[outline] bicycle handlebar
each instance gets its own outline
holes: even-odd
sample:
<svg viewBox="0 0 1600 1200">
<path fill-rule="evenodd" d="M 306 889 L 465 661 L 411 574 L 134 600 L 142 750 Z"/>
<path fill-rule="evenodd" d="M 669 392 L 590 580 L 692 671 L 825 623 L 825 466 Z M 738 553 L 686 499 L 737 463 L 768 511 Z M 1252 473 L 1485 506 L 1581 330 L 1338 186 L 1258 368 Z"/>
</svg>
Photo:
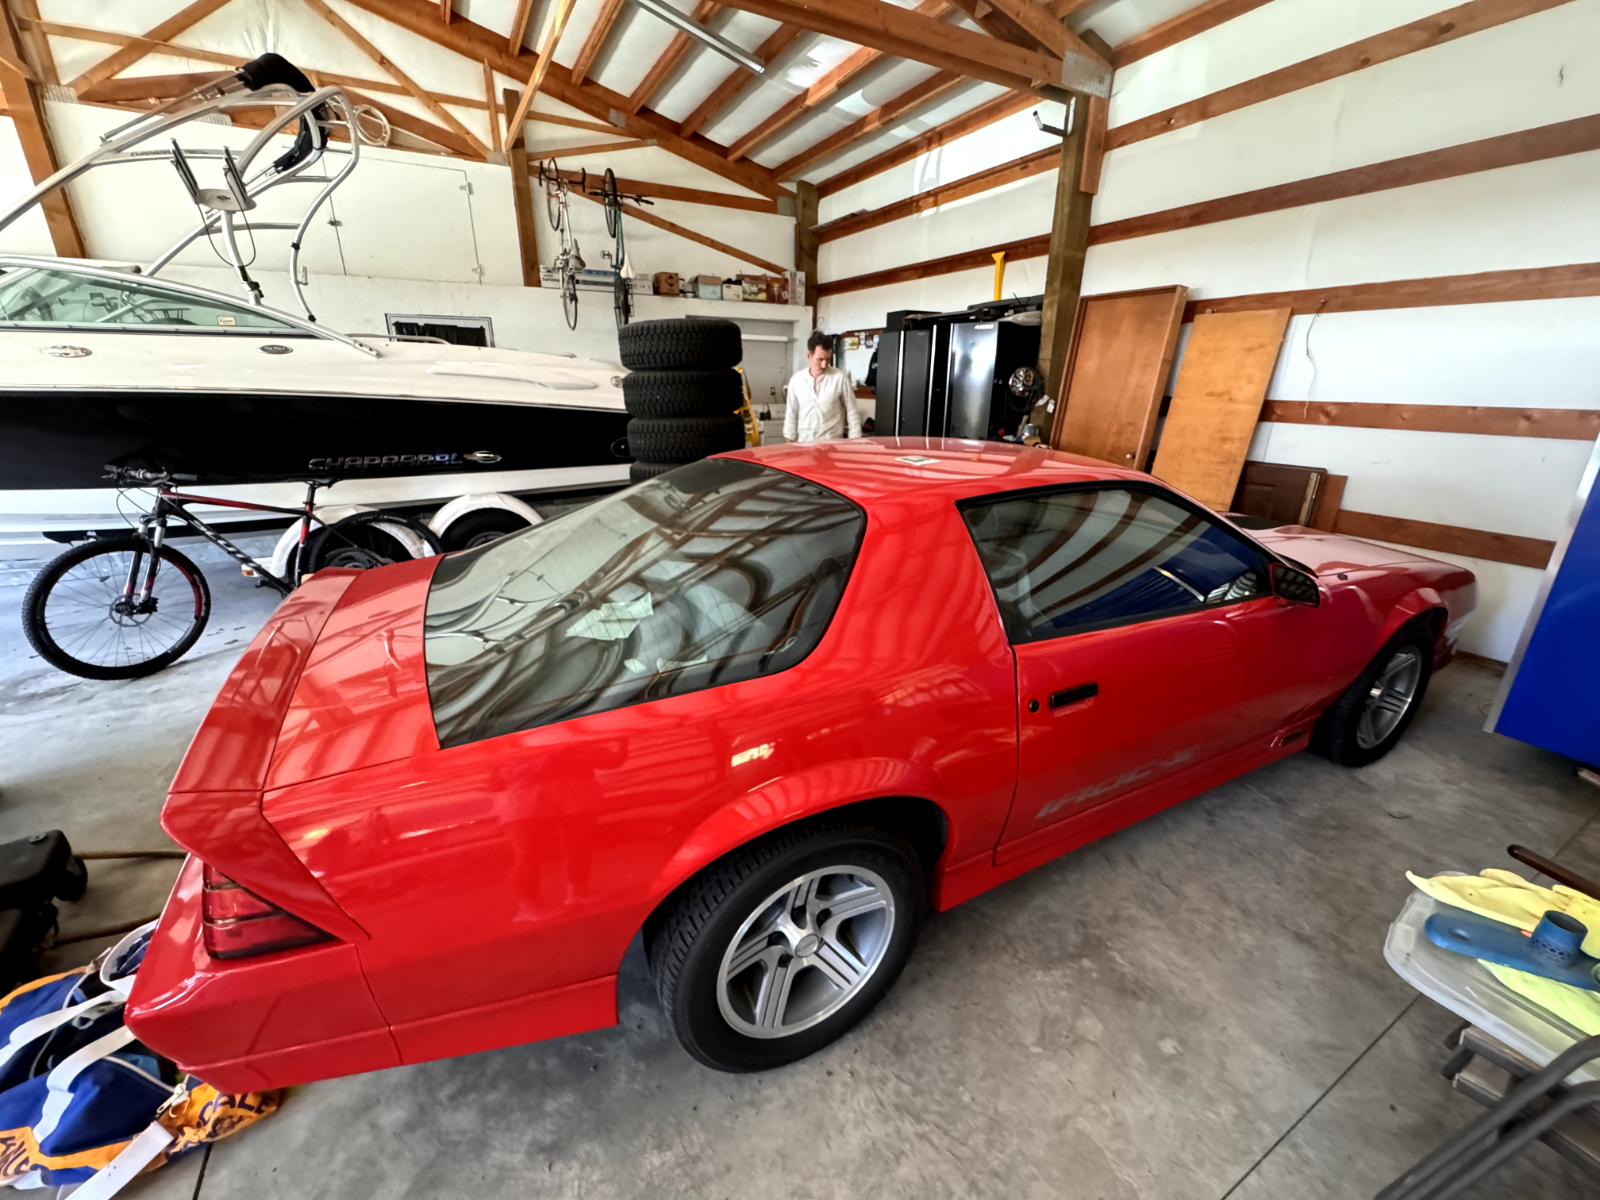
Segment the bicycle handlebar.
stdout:
<svg viewBox="0 0 1600 1200">
<path fill-rule="evenodd" d="M 107 463 L 105 478 L 118 482 L 145 483 L 199 483 L 199 475 L 164 471 L 154 471 L 141 468 L 121 467 Z"/>
</svg>

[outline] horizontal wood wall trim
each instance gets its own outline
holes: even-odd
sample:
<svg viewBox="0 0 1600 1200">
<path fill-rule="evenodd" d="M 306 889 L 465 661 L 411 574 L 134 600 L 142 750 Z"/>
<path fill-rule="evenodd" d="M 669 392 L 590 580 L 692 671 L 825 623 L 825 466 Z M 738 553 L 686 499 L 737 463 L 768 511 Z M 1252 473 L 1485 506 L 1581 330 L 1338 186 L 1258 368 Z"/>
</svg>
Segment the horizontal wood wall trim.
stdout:
<svg viewBox="0 0 1600 1200">
<path fill-rule="evenodd" d="M 1600 410 L 1441 405 L 1426 404 L 1416 405 L 1364 402 L 1309 402 L 1268 400 L 1259 419 L 1264 422 L 1330 426 L 1593 441 L 1600 436 Z"/>
<path fill-rule="evenodd" d="M 1341 509 L 1337 516 L 1333 532 L 1343 535 L 1528 567 L 1543 570 L 1555 548 L 1552 541 Z"/>
<path fill-rule="evenodd" d="M 818 242 L 827 242 L 926 211 L 1058 168 L 1061 152 L 1058 147 L 1049 147 L 940 185 L 877 209 L 851 214 L 817 226 Z"/>
<path fill-rule="evenodd" d="M 1473 141 L 1466 143 L 1114 221 L 1091 227 L 1090 244 L 1101 244 L 1167 232 L 1518 165 L 1600 149 L 1600 114 Z"/>
<path fill-rule="evenodd" d="M 1114 69 L 1119 69 L 1197 35 L 1266 4 L 1270 0 L 1206 0 L 1199 4 L 1114 47 L 1110 61 Z"/>
<path fill-rule="evenodd" d="M 1201 97 L 1110 129 L 1105 144 L 1109 151 L 1277 97 L 1561 5 L 1572 0 L 1473 0 L 1457 6 Z"/>
<path fill-rule="evenodd" d="M 1201 313 L 1239 311 L 1288 306 L 1298 315 L 1581 297 L 1600 296 L 1600 262 L 1536 268 L 1513 269 L 1462 275 L 1331 286 L 1190 300 L 1184 313 L 1186 322 Z"/>
<path fill-rule="evenodd" d="M 982 267 L 993 268 L 993 254 L 1004 252 L 1011 261 L 1048 255 L 1050 234 L 1044 235 L 967 251 L 940 258 L 838 280 L 819 283 L 817 290 L 818 298 L 904 282 Z"/>
</svg>

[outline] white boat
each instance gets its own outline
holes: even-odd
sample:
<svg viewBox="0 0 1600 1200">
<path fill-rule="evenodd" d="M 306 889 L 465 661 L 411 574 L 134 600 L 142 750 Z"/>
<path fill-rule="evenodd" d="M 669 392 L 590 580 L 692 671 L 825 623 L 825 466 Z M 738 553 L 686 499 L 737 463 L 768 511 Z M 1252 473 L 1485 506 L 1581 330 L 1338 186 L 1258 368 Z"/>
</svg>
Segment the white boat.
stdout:
<svg viewBox="0 0 1600 1200">
<path fill-rule="evenodd" d="M 573 357 L 336 332 L 316 323 L 299 288 L 298 248 L 313 215 L 359 160 L 362 112 L 336 87 L 315 89 L 287 62 L 270 55 L 105 135 L 98 150 L 60 171 L 0 215 L 0 230 L 53 190 L 95 167 L 165 158 L 173 163 L 202 212 L 202 223 L 155 262 L 141 266 L 97 265 L 74 259 L 0 256 L 0 539 L 42 535 L 59 541 L 126 527 L 126 506 L 104 478 L 108 464 L 198 476 L 194 489 L 225 499 L 295 506 L 308 476 L 337 478 L 326 500 L 336 505 L 432 508 L 464 493 L 524 496 L 619 486 L 628 481 L 621 366 Z M 302 183 L 319 188 L 298 224 L 255 223 L 249 228 L 292 230 L 289 277 L 304 315 L 267 306 L 237 251 L 233 223 L 266 189 Z M 264 106 L 278 113 L 237 157 L 228 150 L 133 149 L 205 114 Z M 244 299 L 153 276 L 190 242 L 219 233 L 241 283 Z M 200 189 L 190 161 L 219 164 L 223 188 Z M 207 521 L 250 520 L 248 510 L 197 507 Z M 274 158 L 291 126 L 299 126 L 295 146 Z"/>
</svg>

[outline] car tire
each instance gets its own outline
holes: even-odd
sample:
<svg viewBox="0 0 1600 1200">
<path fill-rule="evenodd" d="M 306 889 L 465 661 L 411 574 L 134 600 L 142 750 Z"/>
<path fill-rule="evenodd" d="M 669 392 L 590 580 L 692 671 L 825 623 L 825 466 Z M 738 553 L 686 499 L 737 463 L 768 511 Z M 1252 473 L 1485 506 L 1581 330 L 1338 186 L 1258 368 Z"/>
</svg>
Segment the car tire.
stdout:
<svg viewBox="0 0 1600 1200">
<path fill-rule="evenodd" d="M 627 436 L 630 453 L 636 460 L 655 463 L 682 463 L 697 460 L 709 455 L 743 448 L 745 441 L 744 422 L 738 415 L 724 415 L 672 419 L 635 417 L 628 422 Z"/>
<path fill-rule="evenodd" d="M 687 318 L 682 319 L 633 322 L 617 330 L 621 363 L 629 369 L 727 369 L 737 366 L 742 358 L 742 343 L 739 326 L 730 320 L 707 318 Z"/>
<path fill-rule="evenodd" d="M 501 537 L 530 527 L 530 523 L 522 516 L 509 510 L 489 508 L 466 513 L 451 523 L 440 538 L 442 552 L 446 553 L 473 548 L 497 540 Z"/>
<path fill-rule="evenodd" d="M 657 994 L 681 1044 L 697 1060 L 720 1071 L 745 1072 L 775 1068 L 802 1059 L 836 1040 L 863 1018 L 890 988 L 909 957 L 923 913 L 925 884 L 921 862 L 906 840 L 889 830 L 839 823 L 782 830 L 731 853 L 703 870 L 680 890 L 663 916 L 647 927 L 647 955 Z M 803 921 L 793 920 L 797 886 L 806 892 Z M 830 910 L 844 903 L 854 910 L 843 917 Z M 744 948 L 744 965 L 734 952 Z"/>
<path fill-rule="evenodd" d="M 678 418 L 726 415 L 737 412 L 743 400 L 742 378 L 735 370 L 637 370 L 623 377 L 622 387 L 626 409 L 630 416 L 648 418 Z"/>
<path fill-rule="evenodd" d="M 640 483 L 657 477 L 686 464 L 679 463 L 636 462 L 629 464 L 630 483 Z"/>
<path fill-rule="evenodd" d="M 1395 634 L 1316 723 L 1310 743 L 1312 751 L 1343 767 L 1361 767 L 1376 761 L 1388 753 L 1405 733 L 1423 700 L 1432 673 L 1433 638 L 1426 622 L 1411 622 Z"/>
</svg>

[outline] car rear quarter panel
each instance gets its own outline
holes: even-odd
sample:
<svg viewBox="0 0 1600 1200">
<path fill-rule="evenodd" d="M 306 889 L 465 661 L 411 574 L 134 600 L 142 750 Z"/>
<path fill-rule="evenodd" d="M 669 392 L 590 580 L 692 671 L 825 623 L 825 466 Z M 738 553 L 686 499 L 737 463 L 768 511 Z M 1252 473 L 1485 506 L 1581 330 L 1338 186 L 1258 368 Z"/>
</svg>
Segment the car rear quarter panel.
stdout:
<svg viewBox="0 0 1600 1200">
<path fill-rule="evenodd" d="M 872 508 L 860 553 L 833 623 L 811 656 L 780 674 L 602 713 L 269 792 L 266 815 L 319 881 L 372 937 L 357 947 L 375 994 L 409 1061 L 404 1025 L 613 975 L 628 944 L 654 906 L 689 875 L 737 845 L 797 818 L 855 800 L 910 793 L 938 804 L 949 820 L 948 859 L 992 847 L 1004 822 L 1015 782 L 1014 664 L 980 565 L 953 504 L 908 498 Z"/>
</svg>

